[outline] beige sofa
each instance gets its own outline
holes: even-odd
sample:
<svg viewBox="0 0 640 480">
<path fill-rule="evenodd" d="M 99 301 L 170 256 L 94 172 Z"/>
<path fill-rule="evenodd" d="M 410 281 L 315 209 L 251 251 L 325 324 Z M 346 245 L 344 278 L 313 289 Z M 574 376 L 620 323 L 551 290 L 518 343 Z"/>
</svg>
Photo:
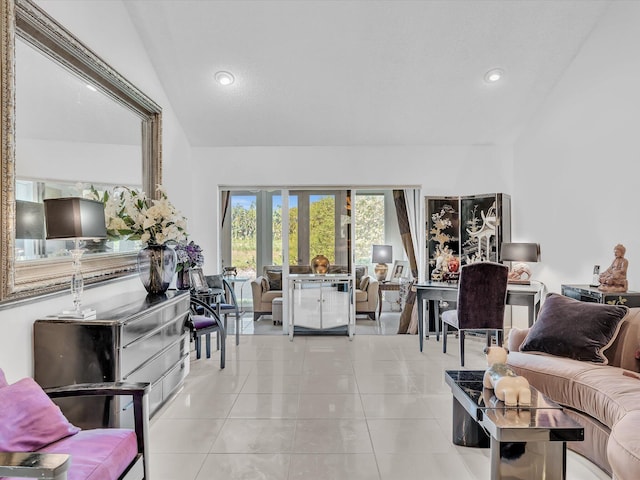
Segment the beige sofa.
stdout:
<svg viewBox="0 0 640 480">
<path fill-rule="evenodd" d="M 253 301 L 254 321 L 259 319 L 263 315 L 272 315 L 272 299 L 282 297 L 282 291 L 277 284 L 277 272 L 282 272 L 282 266 L 269 265 L 263 267 L 263 274 L 251 282 Z M 365 314 L 375 321 L 378 298 L 379 282 L 368 274 L 367 266 L 356 266 L 356 289 L 355 293 L 356 305 L 356 315 Z M 291 274 L 302 274 L 311 273 L 311 268 L 307 266 L 291 265 L 289 269 Z M 347 267 L 331 266 L 328 273 L 344 273 Z M 275 279 L 275 288 L 273 288 Z"/>
<path fill-rule="evenodd" d="M 608 359 L 608 365 L 599 364 L 546 354 L 542 355 L 519 351 L 530 329 L 511 331 L 508 341 L 509 352 L 508 363 L 516 372 L 526 377 L 533 386 L 556 402 L 564 406 L 566 411 L 585 427 L 585 438 L 583 442 L 568 442 L 568 447 L 589 459 L 617 480 L 640 480 L 640 373 L 640 308 L 632 308 L 621 322 L 621 327 L 614 341 L 603 353 Z"/>
</svg>

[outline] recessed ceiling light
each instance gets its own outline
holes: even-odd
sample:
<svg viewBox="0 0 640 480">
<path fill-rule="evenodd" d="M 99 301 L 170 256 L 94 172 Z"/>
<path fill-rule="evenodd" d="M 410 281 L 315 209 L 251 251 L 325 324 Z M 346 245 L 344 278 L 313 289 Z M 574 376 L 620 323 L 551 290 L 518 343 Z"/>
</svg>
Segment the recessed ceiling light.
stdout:
<svg viewBox="0 0 640 480">
<path fill-rule="evenodd" d="M 504 74 L 503 70 L 499 68 L 495 68 L 486 72 L 485 76 L 484 77 L 485 82 L 489 83 L 493 83 L 497 82 L 501 80 Z"/>
<path fill-rule="evenodd" d="M 234 77 L 231 73 L 224 71 L 220 71 L 215 74 L 215 78 L 218 83 L 224 86 L 226 86 L 230 85 L 234 82 L 235 78 Z"/>
</svg>

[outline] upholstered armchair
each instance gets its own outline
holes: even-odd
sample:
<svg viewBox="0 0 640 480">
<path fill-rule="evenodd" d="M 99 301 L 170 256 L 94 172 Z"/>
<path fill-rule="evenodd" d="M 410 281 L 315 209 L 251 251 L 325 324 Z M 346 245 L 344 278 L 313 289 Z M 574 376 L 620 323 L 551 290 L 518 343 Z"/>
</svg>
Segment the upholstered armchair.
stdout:
<svg viewBox="0 0 640 480">
<path fill-rule="evenodd" d="M 272 315 L 272 299 L 282 297 L 282 267 L 272 265 L 263 267 L 263 274 L 251 282 L 253 301 L 254 321 L 258 320 L 262 315 Z M 379 282 L 368 274 L 366 266 L 356 266 L 356 289 L 355 294 L 357 315 L 367 315 L 375 321 L 378 297 Z M 304 266 L 290 266 L 291 273 L 311 273 L 310 267 Z M 342 269 L 345 267 L 331 266 L 330 269 Z M 339 270 L 330 270 L 329 273 L 339 273 Z"/>
<path fill-rule="evenodd" d="M 35 478 L 53 480 L 87 480 L 92 479 L 113 480 L 142 480 L 150 478 L 148 464 L 148 398 L 151 388 L 150 383 L 105 383 L 79 384 L 42 389 L 30 376 L 9 385 L 0 368 L 0 478 Z M 133 428 L 110 428 L 106 424 L 84 429 L 71 424 L 53 399 L 70 397 L 101 396 L 111 397 L 120 395 L 132 396 L 133 418 Z"/>
<path fill-rule="evenodd" d="M 272 303 L 273 299 L 282 297 L 282 292 L 281 288 L 277 290 L 271 289 L 267 277 L 263 276 L 260 276 L 251 281 L 251 285 L 253 301 L 253 313 L 254 321 L 256 321 L 263 315 L 271 315 L 272 311 Z"/>
<path fill-rule="evenodd" d="M 376 313 L 379 297 L 379 281 L 375 278 L 369 275 L 364 275 L 360 281 L 359 285 L 356 285 L 355 295 L 356 303 L 356 315 L 366 315 L 373 320 L 376 320 Z"/>
</svg>

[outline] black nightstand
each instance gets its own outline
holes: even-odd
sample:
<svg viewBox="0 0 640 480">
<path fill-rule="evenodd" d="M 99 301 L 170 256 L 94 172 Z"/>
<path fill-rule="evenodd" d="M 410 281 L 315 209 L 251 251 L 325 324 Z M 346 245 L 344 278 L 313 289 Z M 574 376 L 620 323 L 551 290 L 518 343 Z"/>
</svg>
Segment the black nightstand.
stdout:
<svg viewBox="0 0 640 480">
<path fill-rule="evenodd" d="M 608 304 L 615 304 L 624 305 L 630 307 L 640 307 L 640 292 L 633 291 L 621 292 L 602 292 L 596 287 L 584 284 L 585 285 L 561 285 L 561 294 L 581 301 Z"/>
</svg>

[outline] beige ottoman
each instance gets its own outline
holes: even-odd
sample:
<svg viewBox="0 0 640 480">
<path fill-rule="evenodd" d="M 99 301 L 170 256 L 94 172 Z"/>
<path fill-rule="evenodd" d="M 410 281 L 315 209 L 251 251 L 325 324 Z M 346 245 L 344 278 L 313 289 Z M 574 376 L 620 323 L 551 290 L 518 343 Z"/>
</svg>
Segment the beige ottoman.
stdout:
<svg viewBox="0 0 640 480">
<path fill-rule="evenodd" d="M 281 325 L 283 318 L 283 297 L 278 297 L 273 299 L 272 304 L 272 317 L 274 325 Z"/>
</svg>

